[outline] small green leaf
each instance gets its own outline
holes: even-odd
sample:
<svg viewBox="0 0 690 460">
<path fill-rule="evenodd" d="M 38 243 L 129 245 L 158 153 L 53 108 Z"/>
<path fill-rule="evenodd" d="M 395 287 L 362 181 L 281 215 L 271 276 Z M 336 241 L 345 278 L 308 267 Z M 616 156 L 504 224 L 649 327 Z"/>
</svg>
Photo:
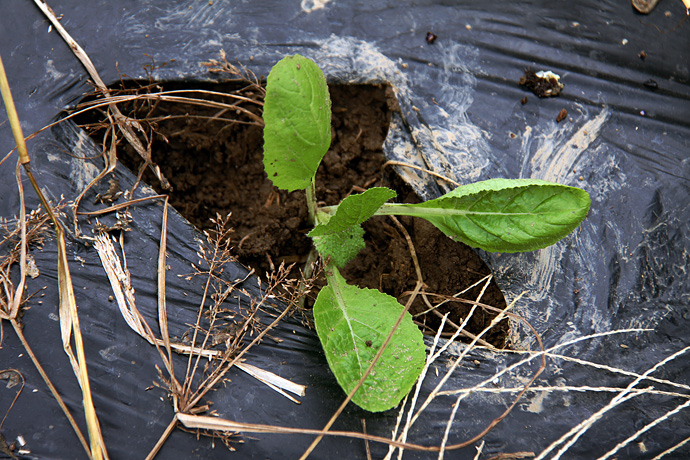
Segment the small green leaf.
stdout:
<svg viewBox="0 0 690 460">
<path fill-rule="evenodd" d="M 562 239 L 575 229 L 588 214 L 591 202 L 589 194 L 581 189 L 534 179 L 515 180 L 503 179 L 493 179 L 459 187 L 443 196 L 420 204 L 391 206 L 381 214 L 392 214 L 413 215 L 428 220 L 449 237 L 488 251 L 505 252 L 530 251 L 546 247 Z"/>
<path fill-rule="evenodd" d="M 326 235 L 341 231 L 351 226 L 361 224 L 374 215 L 377 210 L 387 201 L 395 197 L 396 193 L 391 189 L 384 187 L 374 187 L 362 193 L 347 196 L 338 206 L 335 213 L 327 223 L 318 225 L 309 233 L 309 236 L 317 236 Z"/>
<path fill-rule="evenodd" d="M 327 222 L 318 225 L 307 235 L 313 238 L 317 250 L 324 258 L 331 257 L 332 262 L 340 268 L 357 255 L 359 251 L 366 246 L 363 239 L 364 231 L 360 225 L 368 219 L 388 200 L 397 195 L 393 190 L 383 187 L 374 187 L 362 193 L 348 196 L 339 204 L 335 213 Z"/>
<path fill-rule="evenodd" d="M 342 267 L 359 253 L 365 246 L 365 242 L 363 237 L 365 232 L 361 225 L 355 225 L 333 234 L 313 237 L 314 244 L 320 255 L 326 259 L 330 257 L 331 262 L 338 267 Z"/>
<path fill-rule="evenodd" d="M 269 178 L 277 187 L 291 191 L 306 188 L 312 180 L 321 161 L 330 146 L 331 138 L 331 102 L 325 77 L 317 65 L 309 59 L 299 55 L 285 57 L 274 66 L 267 79 L 266 93 L 263 114 L 264 124 L 264 167 Z"/>
<path fill-rule="evenodd" d="M 315 325 L 329 365 L 339 384 L 348 395 L 362 377 L 397 320 L 403 308 L 394 298 L 377 290 L 363 289 L 348 284 L 335 269 L 333 275 L 329 277 L 329 284 L 320 291 L 313 309 Z M 414 323 L 411 314 L 407 313 L 389 344 L 370 374 L 351 400 L 364 409 L 374 412 L 384 411 L 395 407 L 410 390 L 421 373 L 426 357 L 422 334 Z"/>
</svg>

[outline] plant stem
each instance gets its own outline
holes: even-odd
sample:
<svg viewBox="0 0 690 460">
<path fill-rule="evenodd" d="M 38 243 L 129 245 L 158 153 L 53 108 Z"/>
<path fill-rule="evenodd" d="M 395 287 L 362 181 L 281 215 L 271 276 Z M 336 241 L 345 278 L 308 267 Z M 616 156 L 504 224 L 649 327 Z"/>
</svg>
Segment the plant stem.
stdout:
<svg viewBox="0 0 690 460">
<path fill-rule="evenodd" d="M 445 208 L 428 208 L 426 207 L 422 208 L 407 204 L 391 203 L 385 203 L 376 211 L 374 215 L 389 215 L 391 216 L 402 215 L 418 217 L 423 217 L 435 214 L 442 215 L 446 215 L 449 213 L 449 209 Z M 450 209 L 455 214 L 463 214 L 462 210 Z"/>
<path fill-rule="evenodd" d="M 324 206 L 319 208 L 319 211 L 325 214 L 331 215 L 331 216 L 335 214 L 337 210 L 338 206 L 339 205 L 335 205 L 333 206 Z"/>
<path fill-rule="evenodd" d="M 313 276 L 314 263 L 319 259 L 319 254 L 313 246 L 312 246 L 308 255 L 307 259 L 305 263 L 303 274 L 303 279 L 307 280 Z M 306 295 L 302 295 L 299 300 L 299 308 L 303 311 L 306 307 L 306 301 L 307 297 Z"/>
<path fill-rule="evenodd" d="M 25 164 L 29 163 L 29 157 L 21 127 L 12 96 L 2 60 L 0 57 L 0 91 L 2 95 L 14 137 L 21 163 Z"/>
<path fill-rule="evenodd" d="M 313 273 L 314 263 L 319 259 L 319 254 L 313 246 L 312 246 L 306 260 L 304 270 L 304 278 L 307 279 L 311 277 Z"/>
<path fill-rule="evenodd" d="M 424 207 L 424 208 L 409 204 L 403 203 L 384 203 L 373 215 L 399 216 L 401 215 L 419 217 L 425 218 L 423 217 L 436 214 L 441 215 L 446 215 L 449 213 L 449 209 L 445 208 L 436 208 Z M 336 213 L 338 206 L 323 206 L 318 209 L 321 213 L 332 215 Z M 463 210 L 450 209 L 454 214 L 465 214 Z M 484 214 L 480 213 L 474 212 L 474 214 Z"/>
<path fill-rule="evenodd" d="M 315 176 L 312 176 L 309 186 L 305 190 L 306 194 L 306 198 L 309 216 L 310 222 L 314 226 L 316 222 L 316 209 L 315 186 Z"/>
</svg>

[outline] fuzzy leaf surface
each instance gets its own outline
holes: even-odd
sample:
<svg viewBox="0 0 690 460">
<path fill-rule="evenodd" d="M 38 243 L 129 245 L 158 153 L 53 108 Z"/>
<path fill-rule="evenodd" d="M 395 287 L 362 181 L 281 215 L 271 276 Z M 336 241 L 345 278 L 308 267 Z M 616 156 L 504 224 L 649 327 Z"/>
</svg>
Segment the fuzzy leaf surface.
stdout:
<svg viewBox="0 0 690 460">
<path fill-rule="evenodd" d="M 591 203 L 589 194 L 582 189 L 534 179 L 492 179 L 459 187 L 439 198 L 418 204 L 396 205 L 397 212 L 384 212 L 421 217 L 429 221 L 445 234 L 470 246 L 496 252 L 515 252 L 530 251 L 546 247 L 562 239 L 575 229 L 587 216 Z"/>
<path fill-rule="evenodd" d="M 361 224 L 371 217 L 386 201 L 397 195 L 393 190 L 383 187 L 374 187 L 362 193 L 348 196 L 339 204 L 335 213 L 327 222 L 318 225 L 307 235 L 313 238 L 315 246 L 324 259 L 330 256 L 332 261 L 339 267 L 343 266 L 350 260 L 356 256 L 359 251 L 365 247 L 363 236 L 364 234 Z"/>
<path fill-rule="evenodd" d="M 339 267 L 343 266 L 352 259 L 365 247 L 364 234 L 364 229 L 359 225 L 354 225 L 343 230 L 332 234 L 313 237 L 313 243 L 319 253 L 326 260 L 329 256 L 332 263 Z"/>
<path fill-rule="evenodd" d="M 309 59 L 299 55 L 283 57 L 272 69 L 267 79 L 266 93 L 263 114 L 264 124 L 264 167 L 269 178 L 277 187 L 291 191 L 306 188 L 314 176 L 321 161 L 330 146 L 331 138 L 331 102 L 325 77 L 317 65 Z"/>
<path fill-rule="evenodd" d="M 393 297 L 376 290 L 358 288 L 347 284 L 336 269 L 333 276 L 329 278 L 329 284 L 320 291 L 313 309 L 315 325 L 330 368 L 343 390 L 349 394 L 364 374 L 396 322 L 403 308 Z M 425 363 L 426 352 L 421 331 L 413 322 L 411 314 L 407 313 L 373 370 L 351 400 L 363 409 L 373 412 L 384 411 L 395 407 L 410 390 L 418 378 Z"/>
</svg>

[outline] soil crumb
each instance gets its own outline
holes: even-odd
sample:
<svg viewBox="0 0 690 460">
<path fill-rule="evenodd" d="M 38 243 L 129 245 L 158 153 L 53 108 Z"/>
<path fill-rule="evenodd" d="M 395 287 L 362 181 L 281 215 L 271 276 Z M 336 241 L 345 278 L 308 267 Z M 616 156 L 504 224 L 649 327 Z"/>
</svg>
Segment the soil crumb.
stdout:
<svg viewBox="0 0 690 460">
<path fill-rule="evenodd" d="M 164 191 L 151 171 L 146 170 L 141 178 L 160 193 L 169 193 L 171 205 L 200 230 L 211 231 L 214 227 L 210 218 L 231 213 L 229 224 L 233 229 L 234 253 L 240 262 L 254 268 L 261 277 L 282 262 L 304 264 L 312 244 L 306 233 L 310 230 L 304 194 L 300 191 L 290 193 L 276 189 L 263 171 L 262 127 L 249 124 L 220 124 L 211 119 L 219 110 L 176 103 L 160 103 L 154 107 L 133 105 L 120 107 L 129 117 L 153 119 L 151 140 L 152 161 L 157 164 L 174 189 L 170 192 Z M 351 193 L 376 186 L 386 186 L 397 190 L 399 202 L 415 202 L 419 200 L 385 163 L 382 146 L 387 134 L 391 112 L 399 108 L 391 90 L 388 86 L 365 85 L 334 85 L 329 87 L 332 101 L 332 144 L 317 173 L 316 199 L 326 205 L 334 205 Z M 452 241 L 430 224 L 420 219 L 403 217 L 398 219 L 405 228 L 414 246 L 422 272 L 425 292 L 451 296 L 466 290 L 459 298 L 475 301 L 484 284 L 467 289 L 490 274 L 490 270 L 470 247 Z M 377 288 L 395 297 L 404 305 L 417 282 L 417 275 L 406 237 L 390 218 L 376 217 L 365 223 L 366 248 L 341 271 L 349 282 L 364 287 Z M 434 312 L 425 313 L 429 308 L 426 301 L 436 305 L 442 299 L 429 295 L 426 300 L 419 295 L 410 310 L 423 332 L 434 335 L 443 314 L 450 312 L 448 319 L 457 325 L 461 324 L 471 308 L 470 304 L 457 301 L 444 304 Z M 472 334 L 481 334 L 497 313 L 477 307 L 465 329 Z M 127 144 L 121 142 L 117 158 L 136 174 L 143 162 Z M 492 280 L 480 302 L 503 310 L 507 306 L 500 290 Z M 509 325 L 503 321 L 482 338 L 496 347 L 504 348 Z M 157 83 L 166 90 L 190 89 L 191 83 Z M 220 85 L 194 84 L 194 88 L 227 91 Z M 97 120 L 80 117 L 78 123 L 92 126 Z M 91 133 L 97 143 L 102 137 L 102 130 Z M 455 328 L 446 326 L 449 336 Z M 259 115 L 258 108 L 248 108 Z"/>
</svg>

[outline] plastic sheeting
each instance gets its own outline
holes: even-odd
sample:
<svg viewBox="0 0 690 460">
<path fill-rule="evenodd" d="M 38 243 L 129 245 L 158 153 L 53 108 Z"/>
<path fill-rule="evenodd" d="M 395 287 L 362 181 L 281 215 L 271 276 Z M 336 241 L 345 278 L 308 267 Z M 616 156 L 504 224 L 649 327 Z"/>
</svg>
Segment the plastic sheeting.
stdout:
<svg viewBox="0 0 690 460">
<path fill-rule="evenodd" d="M 285 54 L 300 53 L 316 61 L 330 80 L 345 83 L 388 83 L 394 88 L 403 112 L 393 120 L 385 148 L 388 158 L 414 162 L 464 183 L 494 177 L 536 177 L 585 188 L 594 199 L 590 215 L 576 233 L 553 247 L 527 254 L 484 254 L 508 300 L 526 292 L 514 309 L 534 326 L 552 353 L 535 385 L 552 389 L 529 391 L 512 413 L 486 437 L 481 459 L 503 452 L 541 452 L 580 423 L 590 421 L 592 427 L 575 436 L 564 458 L 597 458 L 625 441 L 616 458 L 652 458 L 677 446 L 666 458 L 686 458 L 690 449 L 677 445 L 690 436 L 690 417 L 685 409 L 690 381 L 687 353 L 690 299 L 687 269 L 690 259 L 690 22 L 671 29 L 686 16 L 681 1 L 664 1 L 648 16 L 638 15 L 627 2 L 601 1 L 562 2 L 356 1 L 351 0 L 158 2 L 64 0 L 51 3 L 63 25 L 84 48 L 107 83 L 118 82 L 120 72 L 134 78 L 146 77 L 145 64 L 167 62 L 153 72 L 154 79 L 196 81 L 212 79 L 200 62 L 216 57 L 221 49 L 263 76 Z M 72 239 L 68 248 L 96 406 L 111 458 L 138 458 L 146 455 L 172 418 L 172 406 L 160 389 L 145 391 L 157 377 L 158 353 L 127 327 L 115 304 L 107 301 L 111 289 L 94 248 Z M 233 383 L 213 394 L 214 410 L 229 420 L 321 429 L 344 396 L 329 371 L 314 332 L 290 320 L 277 328 L 283 343 L 263 342 L 246 360 L 309 387 L 298 406 L 239 371 L 230 374 Z M 26 135 L 44 127 L 92 88 L 84 69 L 32 2 L 15 2 L 0 18 L 0 48 Z M 84 458 L 85 453 L 14 335 L 5 330 L 0 367 L 20 369 L 27 385 L 1 429 L 9 441 L 22 434 L 31 453 L 26 458 Z M 50 238 L 43 249 L 33 252 L 41 276 L 29 282 L 29 293 L 46 286 L 42 304 L 32 300 L 24 318 L 26 336 L 75 415 L 81 411 L 80 393 L 60 344 L 57 316 L 56 248 Z M 86 160 L 70 152 L 98 154 L 84 133 L 65 123 L 29 142 L 34 170 L 48 197 L 73 199 L 103 166 L 100 160 Z M 313 438 L 305 435 L 254 435 L 232 453 L 208 440 L 176 429 L 158 458 L 298 458 Z M 139 306 L 155 324 L 156 282 L 150 271 L 157 258 L 162 214 L 160 203 L 134 208 L 132 230 L 126 237 L 128 259 Z M 504 410 L 516 394 L 498 390 L 522 386 L 536 368 L 536 361 L 507 371 L 492 384 L 461 401 L 448 443 L 470 439 Z M 467 388 L 522 360 L 525 354 L 474 349 L 443 389 Z M 170 274 L 167 293 L 172 334 L 181 334 L 194 319 L 202 285 Z M 185 274 L 196 257 L 196 231 L 174 212 L 169 223 L 168 262 L 171 274 Z M 413 442 L 439 445 L 455 396 L 436 401 L 409 435 Z M 565 87 L 559 98 L 538 99 L 516 85 L 526 67 L 560 74 Z M 396 413 L 366 414 L 353 407 L 340 416 L 336 430 L 361 430 L 361 417 L 367 417 L 367 432 L 386 436 L 394 426 Z M 366 458 L 363 441 L 329 437 L 317 448 L 312 458 Z M 10 217 L 19 211 L 12 159 L 1 166 L 0 216 Z M 437 196 L 444 186 L 407 170 L 400 173 L 425 199 Z M 522 324 L 514 323 L 510 339 L 514 350 L 536 349 L 534 337 Z M 14 145 L 4 111 L 0 119 L 0 152 L 9 152 Z M 633 398 L 603 410 L 632 383 Z M 475 448 L 447 453 L 445 458 L 475 458 Z M 1 388 L 2 412 L 8 407 L 15 392 Z M 130 171 L 117 167 L 124 188 L 133 181 Z M 440 379 L 432 372 L 421 392 L 427 394 Z M 382 458 L 388 448 L 372 443 L 373 458 Z M 403 458 L 436 458 L 436 454 L 406 452 Z M 424 39 L 429 30 L 439 36 L 432 45 Z M 556 117 L 564 107 L 569 117 L 557 124 Z M 452 349 L 442 359 L 448 363 L 460 350 Z M 256 284 L 249 279 L 245 288 L 256 294 Z M 239 266 L 228 278 L 244 276 Z M 28 191 L 30 208 L 38 203 Z M 545 456 L 554 457 L 564 443 Z"/>
</svg>

